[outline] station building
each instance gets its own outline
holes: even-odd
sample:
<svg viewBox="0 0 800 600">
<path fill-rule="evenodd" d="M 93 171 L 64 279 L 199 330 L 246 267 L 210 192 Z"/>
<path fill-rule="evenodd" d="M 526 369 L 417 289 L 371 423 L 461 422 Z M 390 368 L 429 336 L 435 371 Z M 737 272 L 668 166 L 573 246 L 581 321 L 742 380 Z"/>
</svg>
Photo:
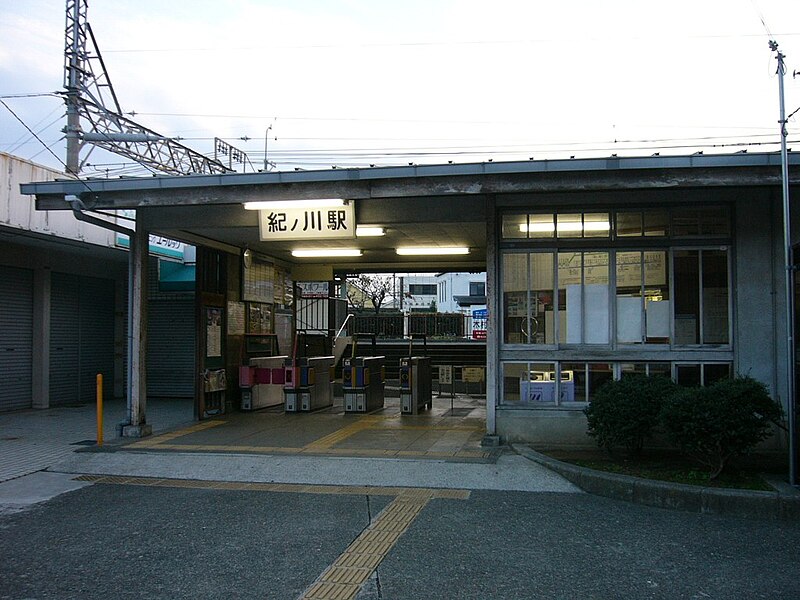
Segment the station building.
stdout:
<svg viewBox="0 0 800 600">
<path fill-rule="evenodd" d="M 225 373 L 230 382 L 242 354 L 257 337 L 249 324 L 253 319 L 285 342 L 292 337 L 292 320 L 279 316 L 293 310 L 291 294 L 295 282 L 333 282 L 345 272 L 486 272 L 486 433 L 508 440 L 554 446 L 590 444 L 583 410 L 603 382 L 634 372 L 666 374 L 682 385 L 705 385 L 732 374 L 750 375 L 766 384 L 773 396 L 788 410 L 786 297 L 780 155 L 739 153 L 723 155 L 625 157 L 240 174 L 74 181 L 39 181 L 22 185 L 22 193 L 34 196 L 37 210 L 71 210 L 76 204 L 87 214 L 136 209 L 131 289 L 133 375 L 126 388 L 132 411 L 130 435 L 146 434 L 144 408 L 146 393 L 146 240 L 150 232 L 197 246 L 196 347 L 194 358 L 198 373 Z M 244 208 L 244 203 L 325 199 L 342 199 L 354 213 L 347 226 L 368 225 L 385 229 L 383 237 L 326 236 L 324 227 L 333 223 L 329 214 L 309 213 L 287 224 L 308 231 L 304 237 L 271 237 L 269 215 Z M 231 393 L 230 387 L 201 384 L 196 385 L 199 419 Z M 791 193 L 796 197 L 800 181 L 800 158 L 789 154 Z M 466 248 L 461 254 L 436 255 L 430 248 Z M 429 248 L 428 255 L 399 254 L 397 248 Z M 298 257 L 298 250 L 329 251 L 327 256 Z M 799 242 L 794 211 L 791 220 L 791 244 Z M 772 441 L 775 447 L 787 447 L 780 431 Z M 333 256 L 347 249 L 355 256 Z"/>
</svg>

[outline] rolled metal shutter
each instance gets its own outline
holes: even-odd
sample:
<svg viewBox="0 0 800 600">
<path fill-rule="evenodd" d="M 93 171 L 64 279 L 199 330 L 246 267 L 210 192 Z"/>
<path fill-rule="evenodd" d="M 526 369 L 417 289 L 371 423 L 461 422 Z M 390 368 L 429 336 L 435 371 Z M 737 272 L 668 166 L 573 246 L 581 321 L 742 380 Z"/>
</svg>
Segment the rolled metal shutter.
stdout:
<svg viewBox="0 0 800 600">
<path fill-rule="evenodd" d="M 79 398 L 81 403 L 91 403 L 96 401 L 96 374 L 103 374 L 103 393 L 105 398 L 111 398 L 113 394 L 114 356 L 114 284 L 112 280 L 82 277 L 80 281 L 79 301 L 81 314 L 80 321 L 81 332 Z"/>
<path fill-rule="evenodd" d="M 79 371 L 80 323 L 79 276 L 63 273 L 53 272 L 51 278 L 50 352 L 50 407 L 79 402 Z"/>
<path fill-rule="evenodd" d="M 189 298 L 149 300 L 148 307 L 147 376 L 147 392 L 149 397 L 169 397 L 194 398 L 195 350 L 195 328 L 194 297 Z"/>
<path fill-rule="evenodd" d="M 0 267 L 0 411 L 7 411 L 32 407 L 32 357 L 33 335 L 33 271 L 10 267 Z"/>
<path fill-rule="evenodd" d="M 101 372 L 104 377 L 104 396 L 109 397 L 113 394 L 114 337 L 114 281 L 53 272 L 51 290 L 50 406 L 56 406 L 69 404 L 94 402 L 96 395 L 96 375 Z"/>
</svg>

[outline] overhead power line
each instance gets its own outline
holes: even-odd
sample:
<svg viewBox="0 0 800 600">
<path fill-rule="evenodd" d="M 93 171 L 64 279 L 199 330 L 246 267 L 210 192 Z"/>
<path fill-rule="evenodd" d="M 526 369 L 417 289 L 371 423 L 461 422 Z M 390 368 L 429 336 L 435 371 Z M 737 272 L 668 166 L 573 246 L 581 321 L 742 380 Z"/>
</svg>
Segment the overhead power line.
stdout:
<svg viewBox="0 0 800 600">
<path fill-rule="evenodd" d="M 217 52 L 241 52 L 267 50 L 289 50 L 318 49 L 322 50 L 356 48 L 401 48 L 495 46 L 512 46 L 530 44 L 544 44 L 557 43 L 562 44 L 573 39 L 583 42 L 608 40 L 651 41 L 660 40 L 725 39 L 757 38 L 765 35 L 760 33 L 749 34 L 709 34 L 687 35 L 623 36 L 606 37 L 596 36 L 573 38 L 567 36 L 519 39 L 511 40 L 467 40 L 437 41 L 421 40 L 417 41 L 328 43 L 255 45 L 157 48 L 130 48 L 108 49 L 103 52 L 120 54 L 145 53 Z M 796 36 L 800 33 L 786 32 L 777 35 L 784 37 Z"/>
</svg>

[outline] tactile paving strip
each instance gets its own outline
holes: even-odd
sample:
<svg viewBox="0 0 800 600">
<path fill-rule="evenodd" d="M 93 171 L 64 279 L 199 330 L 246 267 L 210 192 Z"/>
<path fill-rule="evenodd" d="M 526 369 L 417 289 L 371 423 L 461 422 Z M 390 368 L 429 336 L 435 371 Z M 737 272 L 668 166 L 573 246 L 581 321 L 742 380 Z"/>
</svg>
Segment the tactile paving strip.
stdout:
<svg viewBox="0 0 800 600">
<path fill-rule="evenodd" d="M 436 490 L 411 488 L 401 492 L 380 514 L 321 575 L 304 593 L 300 598 L 304 600 L 350 600 L 356 596 L 364 583 L 370 576 L 421 511 L 433 497 L 440 497 Z"/>
<path fill-rule="evenodd" d="M 79 475 L 74 480 L 100 484 L 187 488 L 325 494 L 390 495 L 397 496 L 319 577 L 300 597 L 304 600 L 351 600 L 430 500 L 436 498 L 466 500 L 470 495 L 469 490 L 365 486 L 336 486 L 235 482 L 226 482 L 139 477 L 90 475 Z"/>
</svg>

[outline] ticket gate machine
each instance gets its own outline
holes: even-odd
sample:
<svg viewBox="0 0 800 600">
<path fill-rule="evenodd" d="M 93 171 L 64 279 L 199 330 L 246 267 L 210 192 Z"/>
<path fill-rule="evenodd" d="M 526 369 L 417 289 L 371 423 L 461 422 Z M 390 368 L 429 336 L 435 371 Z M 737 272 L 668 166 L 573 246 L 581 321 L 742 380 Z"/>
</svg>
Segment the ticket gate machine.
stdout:
<svg viewBox="0 0 800 600">
<path fill-rule="evenodd" d="M 432 409 L 432 376 L 431 357 L 423 357 L 404 357 L 400 359 L 400 396 L 401 414 L 408 415 L 416 415 L 423 408 Z"/>
<path fill-rule="evenodd" d="M 248 366 L 241 366 L 239 372 L 239 382 L 241 390 L 241 410 L 245 411 L 256 410 L 271 406 L 283 404 L 284 366 L 286 356 L 251 357 Z"/>
<path fill-rule="evenodd" d="M 284 386 L 284 407 L 286 412 L 308 412 L 331 406 L 333 402 L 333 379 L 332 374 L 334 363 L 334 356 L 286 358 L 284 364 L 285 381 Z"/>
<path fill-rule="evenodd" d="M 366 413 L 384 407 L 384 395 L 385 377 L 384 356 L 372 356 L 370 357 L 352 357 L 343 359 L 342 376 L 342 387 L 344 399 L 344 413 Z"/>
</svg>

